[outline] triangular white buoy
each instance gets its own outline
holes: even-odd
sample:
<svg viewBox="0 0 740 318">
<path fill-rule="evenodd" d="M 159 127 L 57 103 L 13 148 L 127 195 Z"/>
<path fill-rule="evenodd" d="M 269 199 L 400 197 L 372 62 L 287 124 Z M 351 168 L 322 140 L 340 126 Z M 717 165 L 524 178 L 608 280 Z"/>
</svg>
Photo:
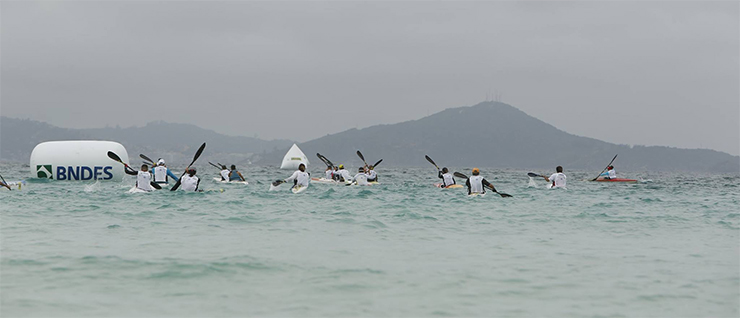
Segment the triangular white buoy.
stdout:
<svg viewBox="0 0 740 318">
<path fill-rule="evenodd" d="M 309 162 L 306 156 L 295 143 L 292 146 L 286 154 L 283 159 L 280 169 L 293 170 L 298 169 L 299 163 L 303 162 L 308 169 Z"/>
</svg>

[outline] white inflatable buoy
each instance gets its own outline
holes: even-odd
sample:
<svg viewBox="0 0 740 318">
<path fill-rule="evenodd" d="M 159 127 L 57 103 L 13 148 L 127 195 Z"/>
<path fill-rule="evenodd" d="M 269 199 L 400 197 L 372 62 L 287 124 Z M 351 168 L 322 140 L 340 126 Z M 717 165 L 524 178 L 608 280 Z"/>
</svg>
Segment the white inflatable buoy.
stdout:
<svg viewBox="0 0 740 318">
<path fill-rule="evenodd" d="M 38 144 L 31 153 L 30 162 L 31 177 L 36 178 L 79 181 L 102 180 L 122 181 L 125 173 L 123 165 L 110 159 L 107 155 L 108 151 L 112 151 L 124 160 L 128 160 L 128 154 L 124 146 L 119 143 L 110 141 L 51 141 Z"/>
<path fill-rule="evenodd" d="M 283 159 L 280 169 L 292 170 L 296 170 L 302 161 L 306 166 L 307 169 L 309 164 L 308 159 L 304 153 L 300 150 L 296 144 L 293 145 L 286 154 Z"/>
</svg>

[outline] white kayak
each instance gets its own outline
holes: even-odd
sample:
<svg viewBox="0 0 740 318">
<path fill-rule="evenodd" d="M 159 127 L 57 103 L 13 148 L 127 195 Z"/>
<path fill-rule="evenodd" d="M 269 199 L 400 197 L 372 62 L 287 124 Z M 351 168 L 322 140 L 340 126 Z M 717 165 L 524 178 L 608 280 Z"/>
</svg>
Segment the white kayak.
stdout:
<svg viewBox="0 0 740 318">
<path fill-rule="evenodd" d="M 363 186 L 370 186 L 378 185 L 382 184 L 376 181 L 372 181 L 374 182 L 369 182 Z M 358 186 L 358 184 L 354 182 L 346 182 L 345 185 L 348 186 Z"/>
<path fill-rule="evenodd" d="M 323 178 L 311 178 L 311 183 L 324 184 L 329 184 L 338 185 L 342 183 L 340 182 L 335 180 Z"/>
<path fill-rule="evenodd" d="M 220 179 L 222 178 L 215 177 L 212 179 L 216 182 L 228 184 L 234 184 L 247 185 L 249 184 L 248 181 L 227 181 Z"/>
<path fill-rule="evenodd" d="M 470 197 L 483 197 L 487 194 L 485 193 L 472 193 L 467 195 Z"/>
<path fill-rule="evenodd" d="M 146 191 L 138 188 L 138 187 L 135 186 L 128 190 L 128 193 L 149 193 L 153 191 Z"/>
<path fill-rule="evenodd" d="M 300 193 L 304 191 L 308 188 L 308 186 L 304 186 L 296 185 L 292 187 L 291 190 L 294 194 L 296 194 Z"/>
</svg>

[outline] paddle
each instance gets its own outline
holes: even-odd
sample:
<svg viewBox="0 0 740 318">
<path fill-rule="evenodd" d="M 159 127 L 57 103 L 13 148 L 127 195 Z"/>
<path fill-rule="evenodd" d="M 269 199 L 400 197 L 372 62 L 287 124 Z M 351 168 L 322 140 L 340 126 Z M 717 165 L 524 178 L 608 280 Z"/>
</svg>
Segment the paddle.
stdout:
<svg viewBox="0 0 740 318">
<path fill-rule="evenodd" d="M 154 161 L 145 155 L 144 154 L 140 154 L 140 158 L 144 159 L 144 160 L 149 162 L 152 165 L 156 164 L 155 163 Z"/>
<path fill-rule="evenodd" d="M 357 154 L 361 159 L 365 165 L 366 167 L 367 165 L 367 164 L 364 157 L 362 153 L 359 150 L 356 152 Z"/>
<path fill-rule="evenodd" d="M 427 155 L 425 155 L 426 160 L 436 167 L 439 170 L 441 170 L 435 162 Z"/>
<path fill-rule="evenodd" d="M 374 167 L 376 167 L 384 160 L 382 159 L 378 160 L 373 166 Z"/>
<path fill-rule="evenodd" d="M 135 173 L 136 171 L 127 164 L 121 160 L 121 159 L 118 155 L 111 151 L 110 150 L 107 154 L 109 158 L 120 163 L 124 165 L 125 169 L 129 169 L 130 171 Z M 161 187 L 160 185 L 152 181 L 150 184 L 152 187 L 159 190 Z"/>
<path fill-rule="evenodd" d="M 329 167 L 332 168 L 334 167 L 333 163 L 324 156 L 319 153 L 317 153 L 317 157 Z"/>
<path fill-rule="evenodd" d="M 3 184 L 5 184 L 8 189 L 12 191 L 12 190 L 8 184 L 7 186 L 7 183 L 5 179 L 3 178 L 1 174 L 0 175 L 0 179 L 2 179 Z"/>
<path fill-rule="evenodd" d="M 529 177 L 541 177 L 545 178 L 545 176 L 537 174 L 530 172 L 528 174 Z"/>
<path fill-rule="evenodd" d="M 209 161 L 208 163 L 213 166 L 220 170 L 222 170 L 222 167 L 219 166 L 213 163 L 212 163 Z"/>
<path fill-rule="evenodd" d="M 127 164 L 121 160 L 121 159 L 118 155 L 111 151 L 107 151 L 109 152 L 107 154 L 109 158 L 120 163 L 124 165 L 125 169 L 129 169 L 129 171 L 133 172 L 137 172 Z"/>
<path fill-rule="evenodd" d="M 513 197 L 510 195 L 505 193 L 501 193 L 496 190 L 492 185 L 487 186 L 494 192 L 498 194 L 502 197 Z M 458 172 L 454 172 L 454 176 L 460 178 L 468 179 L 468 177 L 464 174 Z"/>
<path fill-rule="evenodd" d="M 606 170 L 607 170 L 610 165 L 611 167 L 611 165 L 617 157 L 618 154 L 616 154 L 610 162 L 599 174 L 599 175 L 590 181 L 594 181 L 597 180 L 600 175 Z"/>
<path fill-rule="evenodd" d="M 171 191 L 174 191 L 178 189 L 181 183 L 181 178 L 186 174 L 188 170 L 200 156 L 206 146 L 206 143 L 204 142 L 197 151 L 194 156 L 192 161 L 191 162 L 187 167 L 184 172 L 171 189 Z"/>
</svg>

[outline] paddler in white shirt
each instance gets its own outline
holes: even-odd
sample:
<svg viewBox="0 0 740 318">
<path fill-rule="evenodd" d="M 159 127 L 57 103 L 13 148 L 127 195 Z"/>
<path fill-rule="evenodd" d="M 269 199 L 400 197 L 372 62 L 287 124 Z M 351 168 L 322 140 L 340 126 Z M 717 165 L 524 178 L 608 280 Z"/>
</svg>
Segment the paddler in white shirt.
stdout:
<svg viewBox="0 0 740 318">
<path fill-rule="evenodd" d="M 365 186 L 369 184 L 368 181 L 368 176 L 365 172 L 365 169 L 362 167 L 360 167 L 357 174 L 352 178 L 352 182 L 358 185 Z"/>
<path fill-rule="evenodd" d="M 544 177 L 544 179 L 548 182 L 552 182 L 552 188 L 565 188 L 566 186 L 566 176 L 563 172 L 563 170 L 562 166 L 557 166 L 556 169 L 556 173 L 553 174 L 549 177 Z"/>
<path fill-rule="evenodd" d="M 605 180 L 615 179 L 617 178 L 616 173 L 613 166 L 610 165 L 605 172 L 600 175 L 599 174 L 599 179 L 607 179 Z"/>
<path fill-rule="evenodd" d="M 456 183 L 452 174 L 450 174 L 448 168 L 444 167 L 438 172 L 438 177 L 443 180 L 442 187 L 446 188 L 447 187 L 456 184 Z"/>
<path fill-rule="evenodd" d="M 157 162 L 157 165 L 150 170 L 150 174 L 151 173 L 155 182 L 159 184 L 167 184 L 169 181 L 169 177 L 171 177 L 175 180 L 179 179 L 168 167 L 167 169 L 164 159 L 160 158 Z"/>
<path fill-rule="evenodd" d="M 220 173 L 222 181 L 230 181 L 229 173 L 231 172 L 226 165 L 221 165 L 221 169 Z"/>
<path fill-rule="evenodd" d="M 187 170 L 187 174 L 183 176 L 180 180 L 181 184 L 180 188 L 184 191 L 189 191 L 193 192 L 198 191 L 200 179 L 196 175 L 197 171 L 195 167 L 191 167 Z"/>
<path fill-rule="evenodd" d="M 367 181 L 370 182 L 377 182 L 378 178 L 377 174 L 374 169 L 374 166 L 370 165 L 371 166 L 368 166 L 366 170 L 365 169 L 367 176 Z"/>
<path fill-rule="evenodd" d="M 152 176 L 150 172 L 149 173 L 149 168 L 147 164 L 143 164 L 140 171 L 137 172 L 132 169 L 124 169 L 125 173 L 131 175 L 137 175 L 136 188 L 141 190 L 149 192 L 153 190 L 153 188 L 151 185 L 152 180 Z"/>
<path fill-rule="evenodd" d="M 300 163 L 298 168 L 300 169 L 296 171 L 288 178 L 283 180 L 286 183 L 293 180 L 294 186 L 308 187 L 310 178 L 310 173 L 306 172 L 306 167 L 304 163 Z"/>
<path fill-rule="evenodd" d="M 334 171 L 332 167 L 328 165 L 325 171 L 325 179 L 330 180 L 334 180 Z"/>
<path fill-rule="evenodd" d="M 468 194 L 485 194 L 485 186 L 489 187 L 495 191 L 495 187 L 480 175 L 480 170 L 477 168 L 472 168 L 472 175 L 466 181 L 466 185 L 468 188 Z"/>
<path fill-rule="evenodd" d="M 349 172 L 345 169 L 343 164 L 340 164 L 338 168 L 340 169 L 336 172 L 339 174 L 339 181 L 345 182 L 349 182 L 352 181 L 352 177 Z"/>
</svg>

